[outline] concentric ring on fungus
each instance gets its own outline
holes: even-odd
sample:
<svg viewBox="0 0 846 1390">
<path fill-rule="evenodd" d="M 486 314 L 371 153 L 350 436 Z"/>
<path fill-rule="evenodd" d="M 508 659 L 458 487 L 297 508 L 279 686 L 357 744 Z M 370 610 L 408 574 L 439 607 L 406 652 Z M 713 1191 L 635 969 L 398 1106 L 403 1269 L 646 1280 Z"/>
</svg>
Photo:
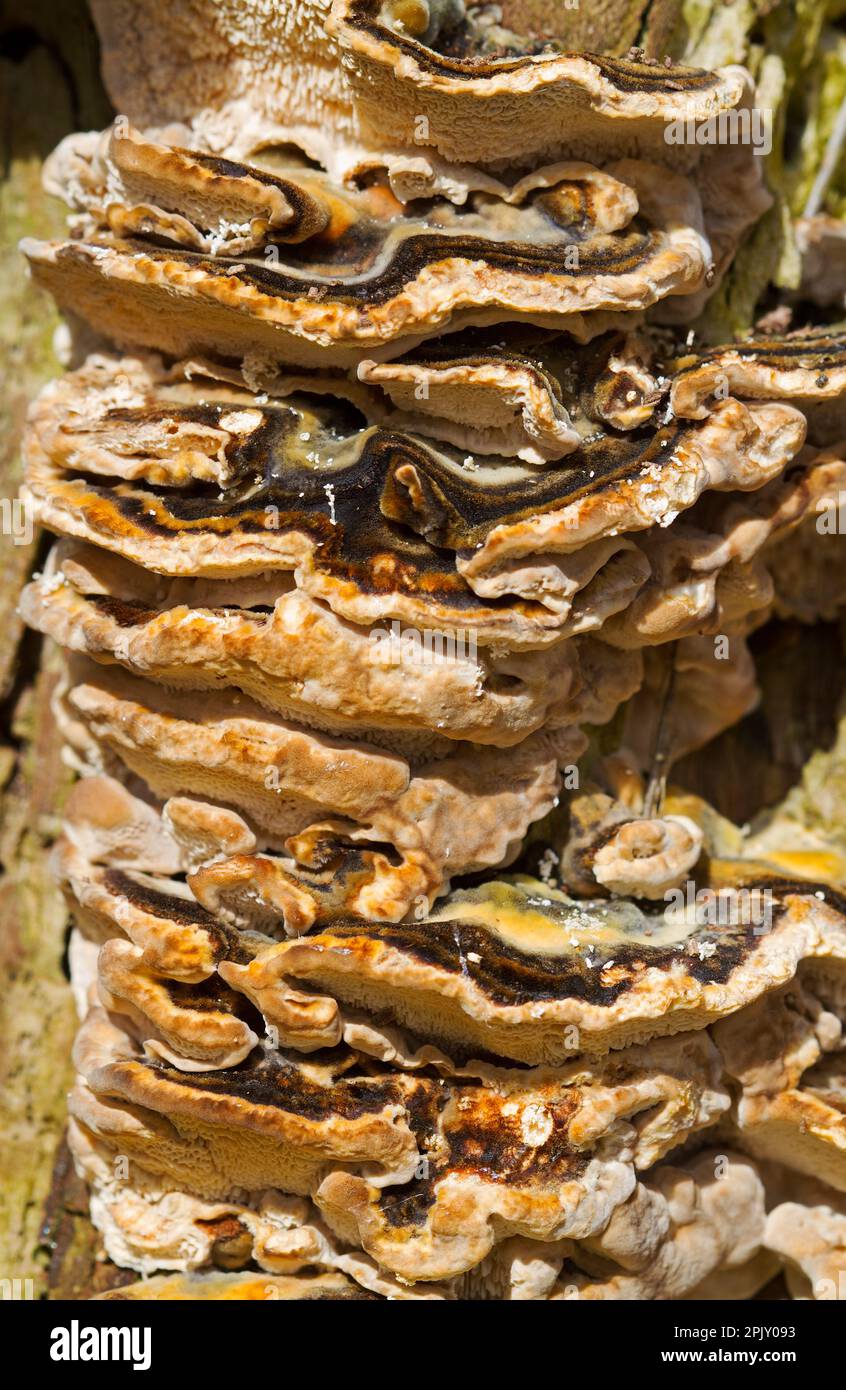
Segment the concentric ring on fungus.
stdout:
<svg viewBox="0 0 846 1390">
<path fill-rule="evenodd" d="M 74 1049 L 82 1079 L 70 1103 L 75 1123 L 107 1149 L 118 1144 L 131 1161 L 210 1200 L 271 1188 L 312 1197 L 339 1239 L 362 1247 L 389 1271 L 412 1279 L 449 1279 L 480 1263 L 497 1242 L 516 1232 L 540 1240 L 584 1237 L 600 1230 L 635 1187 L 635 1169 L 648 1166 L 697 1129 L 715 1123 L 729 1099 L 714 1078 L 714 1050 L 703 1033 L 669 1049 L 666 1043 L 629 1051 L 598 1064 L 572 1063 L 563 1072 L 493 1069 L 489 1075 L 446 1080 L 393 1072 L 358 1072 L 355 1055 L 326 1053 L 307 1062 L 281 1053 L 258 1054 L 238 1069 L 190 1076 L 143 1057 L 99 1009 L 93 1009 Z M 672 1051 L 674 1074 L 665 1069 Z"/>
<path fill-rule="evenodd" d="M 125 215 L 118 222 L 121 234 L 95 226 L 85 239 L 42 243 L 29 239 L 22 244 L 38 282 L 102 333 L 121 344 L 150 347 L 178 357 L 201 353 L 242 359 L 253 355 L 304 366 L 351 365 L 370 354 L 392 357 L 434 335 L 469 326 L 521 320 L 567 331 L 584 342 L 669 295 L 693 294 L 704 285 L 712 259 L 696 189 L 685 176 L 638 160 L 621 160 L 603 172 L 583 163 L 561 164 L 556 186 L 528 189 L 525 203 L 511 205 L 492 195 L 477 192 L 459 213 L 450 202 L 436 202 L 428 212 L 407 211 L 384 189 L 349 192 L 317 183 L 314 197 L 336 210 L 325 232 L 296 243 L 271 241 L 272 257 L 259 245 L 234 255 L 209 255 L 172 242 L 192 240 L 179 226 L 167 232 L 165 212 L 157 218 Z M 259 185 L 262 172 L 245 168 L 243 177 Z M 176 158 L 190 162 L 191 153 L 176 151 Z"/>
<path fill-rule="evenodd" d="M 413 628 L 361 628 L 337 617 L 328 607 L 278 580 L 174 581 L 162 578 L 96 548 L 65 541 L 50 555 L 43 574 L 23 592 L 21 610 L 28 623 L 67 647 L 108 665 L 116 661 L 132 673 L 176 690 L 239 690 L 270 711 L 333 734 L 374 737 L 397 753 L 445 752 L 447 739 L 507 748 L 543 727 L 605 723 L 639 686 L 640 658 L 614 655 L 601 643 L 585 636 L 516 657 L 489 647 L 477 648 L 472 628 L 454 638 L 438 631 L 425 642 Z"/>
<path fill-rule="evenodd" d="M 561 782 L 560 767 L 573 764 L 586 745 L 584 734 L 572 727 L 537 732 L 509 751 L 450 745 L 446 754 L 407 759 L 380 748 L 374 739 L 359 743 L 310 731 L 225 692 L 197 695 L 169 692 L 117 670 L 83 666 L 75 674 L 64 702 L 91 742 L 80 750 L 93 769 L 126 768 L 162 799 L 190 795 L 234 809 L 275 845 L 285 842 L 293 858 L 318 867 L 333 857 L 334 845 L 374 851 L 356 894 L 360 911 L 392 919 L 445 891 L 451 877 L 512 861 L 530 824 L 553 809 Z"/>
<path fill-rule="evenodd" d="M 87 438 L 63 392 L 48 389 L 35 411 L 27 440 L 27 495 L 40 519 L 57 531 L 99 544 L 162 574 L 223 577 L 293 569 L 296 585 L 352 622 L 368 624 L 389 617 L 421 627 L 469 628 L 481 643 L 500 642 L 511 649 L 541 645 L 562 635 L 595 628 L 608 612 L 624 606 L 646 577 L 643 559 L 627 542 L 626 534 L 667 523 L 709 489 L 755 490 L 781 472 L 805 440 L 805 417 L 787 405 L 724 400 L 701 422 L 634 431 L 599 439 L 539 473 L 529 465 L 485 459 L 471 469 L 448 448 L 394 430 L 357 428 L 335 407 L 289 403 L 261 404 L 250 393 L 197 407 L 171 401 L 124 416 L 118 407 L 105 407 L 117 433 L 107 457 L 96 434 Z M 149 431 L 183 434 L 186 448 L 205 458 L 225 448 L 230 476 L 219 498 L 198 484 L 189 491 L 118 479 L 117 469 L 133 446 L 126 424 Z M 602 591 L 608 559 L 614 559 L 605 596 Z M 89 450 L 99 474 L 85 468 Z"/>
<path fill-rule="evenodd" d="M 474 454 L 541 464 L 562 457 L 617 430 L 634 430 L 651 422 L 667 388 L 656 381 L 650 343 L 641 335 L 607 334 L 580 350 L 564 334 L 502 326 L 495 330 L 453 335 L 390 363 L 361 362 L 357 373 L 334 369 L 290 370 L 265 376 L 254 366 L 268 395 L 281 400 L 321 393 L 345 401 L 362 413 L 365 422 L 434 438 Z M 235 480 L 227 424 L 237 422 L 238 410 L 254 409 L 243 374 L 205 358 L 167 366 L 154 354 L 133 357 L 92 353 L 82 367 L 53 383 L 33 408 L 32 417 L 48 451 L 69 462 L 83 455 L 89 472 L 171 486 L 203 480 L 225 486 Z M 218 420 L 199 409 L 211 394 L 222 404 L 229 398 L 233 409 Z M 196 407 L 161 433 L 168 405 Z M 337 409 L 339 423 L 346 417 L 342 406 Z"/>
<path fill-rule="evenodd" d="M 386 108 L 391 110 L 392 139 L 406 145 L 433 145 L 449 160 L 495 165 L 582 145 L 595 150 L 614 139 L 660 147 L 666 123 L 682 115 L 699 121 L 735 107 L 748 95 L 748 76 L 737 66 L 715 74 L 676 65 L 669 69 L 633 61 L 584 53 L 558 53 L 542 40 L 520 37 L 522 14 L 519 2 L 508 5 L 510 29 L 496 30 L 493 48 L 482 27 L 469 20 L 463 3 L 432 3 L 423 7 L 431 16 L 428 27 L 407 29 L 391 18 L 398 6 L 379 0 L 335 0 L 327 30 L 340 44 L 344 68 L 367 133 L 378 142 Z"/>
<path fill-rule="evenodd" d="M 673 360 L 667 367 L 673 374 L 670 399 L 675 415 L 684 418 L 703 418 L 716 400 L 732 394 L 744 400 L 776 400 L 795 403 L 807 415 L 812 442 L 829 443 L 846 433 L 846 417 L 843 412 L 843 400 L 846 395 L 846 331 L 839 328 L 801 331 L 783 338 L 753 338 L 748 342 L 724 345 Z"/>
<path fill-rule="evenodd" d="M 660 910 L 651 916 L 632 903 L 575 900 L 534 880 L 495 883 L 456 892 L 421 922 L 374 926 L 349 921 L 270 948 L 248 966 L 220 966 L 227 981 L 246 989 L 267 1015 L 273 1008 L 274 989 L 305 985 L 354 1008 L 375 1012 L 446 1048 L 477 1049 L 537 1065 L 568 1056 L 568 1027 L 584 1052 L 600 1052 L 657 1036 L 697 1028 L 744 1007 L 779 981 L 791 979 L 803 959 L 825 956 L 838 979 L 846 956 L 843 903 L 831 889 L 779 879 L 765 868 L 736 862 L 726 864 L 721 887 L 770 888 L 776 902 L 774 927 L 764 933 L 752 923 L 711 932 Z"/>
<path fill-rule="evenodd" d="M 299 1271 L 320 1268 L 327 1283 L 342 1274 L 371 1295 L 403 1300 L 515 1300 L 559 1298 L 749 1297 L 770 1280 L 778 1264 L 773 1250 L 786 1244 L 799 1263 L 838 1255 L 824 1244 L 836 1237 L 838 1217 L 814 1205 L 778 1207 L 765 1227 L 764 1186 L 751 1161 L 739 1154 L 708 1151 L 691 1159 L 657 1165 L 615 1212 L 603 1233 L 580 1240 L 539 1241 L 516 1235 L 500 1241 L 480 1264 L 451 1279 L 410 1283 L 378 1265 L 371 1256 L 340 1241 L 308 1202 L 272 1191 L 251 1202 L 210 1202 L 173 1189 L 135 1166 L 131 1182 L 116 1182 L 94 1137 L 73 1124 L 70 1134 L 75 1156 L 93 1188 L 92 1212 L 110 1253 L 119 1264 L 146 1271 L 167 1268 L 192 1272 L 150 1279 L 129 1289 L 132 1298 L 149 1285 L 151 1297 L 259 1297 L 262 1286 L 270 1298 L 277 1284 L 292 1289 L 286 1296 L 307 1298 L 312 1277 Z M 245 1264 L 250 1257 L 273 1278 L 252 1273 L 222 1274 L 209 1267 Z M 799 1211 L 804 1219 L 799 1241 L 789 1241 L 790 1212 Z M 713 1183 L 717 1158 L 727 1182 Z M 764 1231 L 774 1249 L 759 1248 Z M 819 1185 L 820 1199 L 835 1197 Z"/>
<path fill-rule="evenodd" d="M 472 51 L 482 34 L 462 24 L 462 45 L 448 54 L 434 36 L 417 31 L 403 36 L 373 6 L 336 8 L 327 27 L 330 0 L 297 0 L 297 4 L 272 4 L 254 12 L 246 29 L 240 0 L 197 0 L 191 26 L 166 12 L 144 28 L 140 0 L 92 0 L 102 44 L 104 75 L 113 105 L 141 128 L 186 123 L 192 140 L 237 159 L 275 144 L 297 144 L 313 157 L 353 178 L 382 154 L 418 167 L 429 146 L 442 147 L 458 178 L 469 167 L 532 159 L 561 150 L 577 157 L 648 152 L 684 165 L 695 162 L 702 151 L 685 144 L 668 145 L 664 139 L 665 123 L 682 116 L 701 121 L 749 101 L 750 76 L 737 66 L 713 74 L 675 64 L 671 68 L 598 54 L 557 52 L 573 17 L 563 5 L 544 9 L 547 44 L 528 37 L 538 20 L 519 0 L 508 0 L 506 51 L 489 50 L 491 32 L 502 45 L 502 25 L 488 33 L 488 54 Z M 465 7 L 452 5 L 455 20 Z"/>
</svg>

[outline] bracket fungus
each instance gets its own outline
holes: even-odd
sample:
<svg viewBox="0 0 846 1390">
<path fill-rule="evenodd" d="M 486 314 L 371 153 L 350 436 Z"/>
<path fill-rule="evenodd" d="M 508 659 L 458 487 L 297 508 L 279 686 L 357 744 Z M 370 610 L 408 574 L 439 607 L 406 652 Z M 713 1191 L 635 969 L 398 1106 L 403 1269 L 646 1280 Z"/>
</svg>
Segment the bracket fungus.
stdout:
<svg viewBox="0 0 846 1390">
<path fill-rule="evenodd" d="M 846 848 L 842 809 L 803 816 L 800 793 L 760 798 L 741 829 L 727 797 L 706 801 L 695 771 L 747 715 L 733 780 L 768 758 L 781 770 L 817 723 L 816 708 L 773 737 L 762 638 L 778 625 L 842 624 L 846 593 L 836 539 L 846 479 L 846 332 L 832 319 L 843 298 L 842 225 L 824 208 L 798 219 L 797 243 L 762 257 L 792 292 L 790 313 L 771 292 L 759 326 L 725 327 L 744 297 L 742 267 L 791 223 L 777 171 L 751 140 L 763 88 L 738 64 L 709 70 L 644 53 L 573 51 L 564 6 L 446 0 L 196 0 L 141 15 L 141 0 L 93 0 L 115 125 L 66 138 L 45 165 L 45 183 L 69 208 L 67 235 L 23 244 L 35 279 L 71 317 L 69 369 L 31 404 L 23 498 L 55 540 L 21 597 L 22 618 L 66 652 L 53 708 L 77 778 L 51 858 L 76 929 L 70 955 L 81 1018 L 69 1142 L 109 1258 L 144 1279 L 107 1297 L 186 1300 L 607 1300 L 751 1298 L 780 1272 L 796 1298 L 837 1283 L 846 1248 Z"/>
</svg>

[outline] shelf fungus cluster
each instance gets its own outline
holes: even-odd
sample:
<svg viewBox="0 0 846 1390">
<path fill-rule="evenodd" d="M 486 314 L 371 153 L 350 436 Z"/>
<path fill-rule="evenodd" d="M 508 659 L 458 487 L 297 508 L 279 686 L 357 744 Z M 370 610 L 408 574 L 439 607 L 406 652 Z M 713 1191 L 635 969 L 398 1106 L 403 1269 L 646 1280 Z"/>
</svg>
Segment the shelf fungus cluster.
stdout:
<svg viewBox="0 0 846 1390">
<path fill-rule="evenodd" d="M 782 1270 L 795 1297 L 827 1297 L 846 1261 L 846 867 L 836 844 L 778 814 L 743 831 L 667 780 L 674 764 L 749 714 L 760 697 L 749 640 L 772 619 L 831 620 L 840 606 L 837 527 L 820 523 L 846 490 L 846 334 L 817 320 L 787 335 L 702 346 L 695 325 L 770 200 L 757 152 L 744 140 L 675 138 L 693 126 L 742 131 L 755 102 L 748 73 L 567 51 L 562 32 L 536 33 L 523 0 L 357 0 L 196 4 L 204 35 L 175 8 L 136 25 L 136 0 L 94 4 L 117 118 L 110 130 L 68 137 L 47 162 L 46 185 L 69 205 L 67 239 L 23 245 L 35 278 L 70 317 L 69 368 L 31 406 L 24 499 L 55 541 L 21 598 L 24 618 L 67 652 L 55 709 L 77 780 L 53 860 L 76 927 L 69 952 L 81 1011 L 69 1140 L 110 1258 L 147 1279 L 121 1297 L 241 1299 L 638 1299 L 751 1297 Z"/>
</svg>

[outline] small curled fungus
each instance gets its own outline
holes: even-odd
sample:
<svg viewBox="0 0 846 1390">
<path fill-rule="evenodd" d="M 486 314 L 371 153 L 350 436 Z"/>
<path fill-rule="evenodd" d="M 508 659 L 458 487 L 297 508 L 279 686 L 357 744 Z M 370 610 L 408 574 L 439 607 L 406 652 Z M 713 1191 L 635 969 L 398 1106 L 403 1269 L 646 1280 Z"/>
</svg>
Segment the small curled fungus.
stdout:
<svg viewBox="0 0 846 1390">
<path fill-rule="evenodd" d="M 623 895 L 659 899 L 670 889 L 679 885 L 699 858 L 703 841 L 702 831 L 692 820 L 682 816 L 669 816 L 665 818 L 631 820 L 623 824 L 595 855 L 593 869 L 596 880 L 611 891 Z"/>
</svg>

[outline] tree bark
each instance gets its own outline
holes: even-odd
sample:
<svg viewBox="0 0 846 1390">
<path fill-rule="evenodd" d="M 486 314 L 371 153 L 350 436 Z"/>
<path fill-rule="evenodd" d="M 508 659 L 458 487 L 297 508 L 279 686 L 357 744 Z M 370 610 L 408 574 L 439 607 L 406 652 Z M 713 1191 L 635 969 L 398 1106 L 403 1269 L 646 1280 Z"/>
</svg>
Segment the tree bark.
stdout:
<svg viewBox="0 0 846 1390">
<path fill-rule="evenodd" d="M 60 743 L 50 705 L 57 677 L 57 655 L 24 630 L 16 612 L 19 591 L 43 549 L 39 537 L 29 535 L 28 519 L 11 508 L 21 479 L 20 442 L 28 401 L 59 368 L 52 341 L 59 321 L 53 303 L 32 289 L 16 245 L 24 234 L 45 237 L 62 233 L 65 211 L 41 190 L 41 167 L 44 157 L 70 130 L 103 126 L 111 114 L 98 74 L 96 38 L 82 0 L 67 0 L 61 7 L 44 0 L 12 1 L 0 9 L 0 368 L 5 386 L 0 423 L 0 818 L 0 1167 L 4 1175 L 4 1199 L 0 1207 L 0 1278 L 31 1280 L 35 1296 L 45 1296 L 51 1272 L 56 1295 L 93 1288 L 94 1250 L 87 1250 L 87 1264 L 77 1249 L 66 1270 L 58 1245 L 51 1255 L 42 1232 L 44 1211 L 64 1122 L 65 1096 L 71 1077 L 70 1056 L 76 1018 L 63 965 L 68 915 L 49 873 L 48 852 L 71 776 L 60 758 Z M 54 1232 L 60 1195 L 53 1188 Z"/>
</svg>

